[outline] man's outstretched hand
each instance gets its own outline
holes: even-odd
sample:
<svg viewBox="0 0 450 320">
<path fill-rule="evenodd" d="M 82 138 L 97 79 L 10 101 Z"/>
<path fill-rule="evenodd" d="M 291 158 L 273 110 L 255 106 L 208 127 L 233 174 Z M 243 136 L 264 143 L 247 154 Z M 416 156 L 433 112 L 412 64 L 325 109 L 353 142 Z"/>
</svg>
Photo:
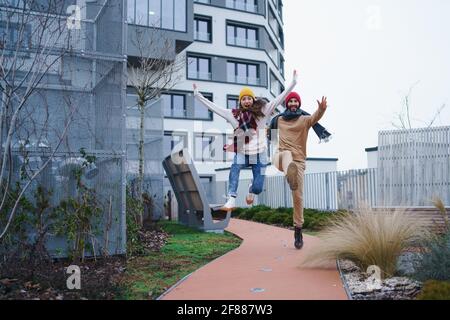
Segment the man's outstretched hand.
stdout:
<svg viewBox="0 0 450 320">
<path fill-rule="evenodd" d="M 327 107 L 327 99 L 326 97 L 322 97 L 322 101 L 317 100 L 319 110 L 324 111 L 326 111 Z"/>
</svg>

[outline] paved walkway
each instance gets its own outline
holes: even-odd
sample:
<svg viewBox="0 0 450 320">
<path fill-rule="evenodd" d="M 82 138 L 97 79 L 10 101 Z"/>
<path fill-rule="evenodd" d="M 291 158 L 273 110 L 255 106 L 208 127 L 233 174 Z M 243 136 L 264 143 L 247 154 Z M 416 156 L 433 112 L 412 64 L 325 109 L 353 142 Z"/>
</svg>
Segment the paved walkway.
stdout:
<svg viewBox="0 0 450 320">
<path fill-rule="evenodd" d="M 296 250 L 293 245 L 293 231 L 285 229 L 243 220 L 231 219 L 229 226 L 226 230 L 235 234 L 244 240 L 240 247 L 215 260 L 196 271 L 171 290 L 161 299 L 166 300 L 297 300 L 337 300 L 347 299 L 339 274 L 334 263 L 328 269 L 312 269 L 300 268 L 299 264 L 307 250 L 313 250 L 319 241 L 317 237 L 304 235 L 305 246 L 300 250 Z"/>
</svg>

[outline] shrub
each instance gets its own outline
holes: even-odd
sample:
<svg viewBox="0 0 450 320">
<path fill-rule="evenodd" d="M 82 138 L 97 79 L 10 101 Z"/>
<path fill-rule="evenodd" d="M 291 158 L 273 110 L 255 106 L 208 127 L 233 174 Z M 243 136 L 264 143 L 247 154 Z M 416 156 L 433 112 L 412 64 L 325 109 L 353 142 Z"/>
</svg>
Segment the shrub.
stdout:
<svg viewBox="0 0 450 320">
<path fill-rule="evenodd" d="M 272 211 L 268 210 L 269 211 L 265 211 L 259 212 L 254 215 L 252 220 L 256 221 L 257 222 L 266 223 L 268 220 L 272 215 Z"/>
<path fill-rule="evenodd" d="M 327 226 L 331 224 L 333 220 L 336 216 L 334 213 L 328 212 L 323 212 L 315 210 L 307 209 L 306 211 L 305 209 L 304 217 L 305 221 L 303 227 L 310 230 L 315 231 L 319 231 L 323 229 Z"/>
<path fill-rule="evenodd" d="M 450 282 L 448 281 L 438 281 L 432 280 L 424 283 L 424 285 L 422 291 L 417 297 L 418 300 L 450 300 Z"/>
<path fill-rule="evenodd" d="M 141 229 L 139 222 L 140 216 L 144 209 L 141 203 L 138 199 L 134 198 L 131 192 L 129 187 L 127 185 L 126 194 L 126 217 L 127 231 L 127 256 L 135 256 L 146 253 L 143 245 L 139 238 L 139 232 Z"/>
<path fill-rule="evenodd" d="M 238 217 L 242 219 L 248 220 L 252 220 L 255 214 L 265 211 L 270 211 L 271 209 L 272 208 L 263 205 L 259 205 L 257 206 L 256 206 L 248 208 L 240 208 L 239 212 L 240 212 L 239 216 Z"/>
<path fill-rule="evenodd" d="M 264 211 L 268 211 L 273 210 L 269 207 L 264 205 L 256 205 L 258 206 L 254 206 L 246 209 L 248 211 L 246 212 L 251 212 L 255 213 Z"/>
<path fill-rule="evenodd" d="M 293 214 L 293 208 L 280 207 L 276 209 L 276 212 L 282 213 Z"/>
<path fill-rule="evenodd" d="M 368 208 L 358 210 L 353 214 L 340 215 L 338 219 L 333 219 L 330 226 L 320 236 L 322 240 L 317 248 L 306 256 L 302 264 L 304 266 L 318 266 L 336 259 L 349 259 L 359 266 L 362 270 L 366 270 L 370 265 L 377 265 L 381 270 L 381 277 L 391 276 L 395 273 L 398 258 L 402 251 L 420 236 L 423 236 L 423 230 L 417 221 L 406 214 L 402 211 L 390 212 L 374 212 Z"/>
<path fill-rule="evenodd" d="M 238 218 L 243 212 L 245 212 L 246 209 L 242 208 L 236 208 L 236 209 L 232 211 L 231 216 L 231 217 L 236 218 L 234 217 Z"/>
<path fill-rule="evenodd" d="M 432 237 L 425 242 L 425 253 L 422 254 L 418 263 L 416 264 L 414 277 L 420 281 L 433 280 L 450 281 L 450 232 L 445 233 L 447 234 Z"/>
<path fill-rule="evenodd" d="M 293 225 L 293 216 L 294 215 L 290 214 L 286 216 L 284 221 L 283 224 L 286 227 L 292 227 Z"/>
<path fill-rule="evenodd" d="M 267 219 L 267 223 L 272 224 L 279 225 L 279 224 L 283 225 L 286 219 L 288 218 L 291 220 L 292 220 L 291 216 L 289 214 L 285 213 L 280 213 L 276 211 Z"/>
<path fill-rule="evenodd" d="M 248 220 L 252 220 L 253 216 L 255 213 L 256 212 L 246 210 L 242 212 L 239 216 L 240 219 Z"/>
</svg>

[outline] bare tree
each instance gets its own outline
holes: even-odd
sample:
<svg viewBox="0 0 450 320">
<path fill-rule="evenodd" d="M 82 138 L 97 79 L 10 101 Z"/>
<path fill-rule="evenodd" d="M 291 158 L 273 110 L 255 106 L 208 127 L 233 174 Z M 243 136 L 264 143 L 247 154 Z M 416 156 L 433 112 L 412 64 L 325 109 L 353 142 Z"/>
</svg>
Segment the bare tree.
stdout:
<svg viewBox="0 0 450 320">
<path fill-rule="evenodd" d="M 76 108 L 69 97 L 63 97 L 59 103 L 69 108 L 61 108 L 61 112 L 66 114 L 58 125 L 57 134 L 48 135 L 51 128 L 48 121 L 49 115 L 48 105 L 44 103 L 38 108 L 31 106 L 33 99 L 47 89 L 49 84 L 56 86 L 61 86 L 60 77 L 60 63 L 63 56 L 70 53 L 73 43 L 68 25 L 68 16 L 64 0 L 49 0 L 45 1 L 33 0 L 0 0 L 0 152 L 0 219 L 3 214 L 7 224 L 0 226 L 0 240 L 4 237 L 10 227 L 21 200 L 28 189 L 49 164 L 65 139 Z M 15 168 L 13 162 L 13 155 L 23 153 L 25 166 L 27 162 L 27 156 L 31 149 L 34 154 L 41 152 L 43 160 L 32 170 L 24 170 L 21 179 L 21 187 L 19 193 L 12 199 L 13 172 Z M 12 208 L 6 208 L 7 199 L 12 203 Z"/>
<path fill-rule="evenodd" d="M 392 124 L 395 128 L 404 130 L 407 129 L 411 129 L 415 126 L 412 121 L 415 120 L 412 115 L 411 101 L 411 97 L 414 87 L 418 85 L 420 81 L 416 81 L 410 88 L 408 92 L 403 99 L 403 107 L 401 112 L 396 114 L 397 120 L 400 122 L 392 122 Z M 425 122 L 425 127 L 430 128 L 434 123 L 441 113 L 446 106 L 446 104 L 442 104 L 435 112 L 432 117 L 428 122 Z"/>
<path fill-rule="evenodd" d="M 137 95 L 136 104 L 140 115 L 139 132 L 138 151 L 139 167 L 138 171 L 137 192 L 141 206 L 144 202 L 143 184 L 144 182 L 145 169 L 144 165 L 145 161 L 144 144 L 145 146 L 145 114 L 149 102 L 160 97 L 162 92 L 169 90 L 179 82 L 181 78 L 179 72 L 184 66 L 184 60 L 176 56 L 173 40 L 167 37 L 164 31 L 156 27 L 152 27 L 141 29 L 137 28 L 131 41 L 137 51 L 137 55 L 136 59 L 129 59 L 129 82 L 135 90 Z M 143 225 L 143 213 L 140 214 L 140 224 Z"/>
</svg>

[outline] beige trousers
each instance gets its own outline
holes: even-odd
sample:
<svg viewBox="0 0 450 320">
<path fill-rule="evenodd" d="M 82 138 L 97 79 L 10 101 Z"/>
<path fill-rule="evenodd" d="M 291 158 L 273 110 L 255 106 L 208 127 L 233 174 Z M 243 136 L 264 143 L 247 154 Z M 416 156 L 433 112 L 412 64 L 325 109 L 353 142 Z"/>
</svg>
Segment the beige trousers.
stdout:
<svg viewBox="0 0 450 320">
<path fill-rule="evenodd" d="M 303 213 L 304 205 L 303 197 L 304 181 L 305 161 L 294 161 L 292 155 L 290 151 L 285 151 L 274 154 L 272 162 L 277 169 L 281 171 L 286 175 L 289 164 L 292 163 L 296 164 L 298 171 L 298 190 L 292 191 L 293 205 L 293 222 L 294 226 L 298 227 L 302 227 L 304 222 L 304 217 Z"/>
</svg>

